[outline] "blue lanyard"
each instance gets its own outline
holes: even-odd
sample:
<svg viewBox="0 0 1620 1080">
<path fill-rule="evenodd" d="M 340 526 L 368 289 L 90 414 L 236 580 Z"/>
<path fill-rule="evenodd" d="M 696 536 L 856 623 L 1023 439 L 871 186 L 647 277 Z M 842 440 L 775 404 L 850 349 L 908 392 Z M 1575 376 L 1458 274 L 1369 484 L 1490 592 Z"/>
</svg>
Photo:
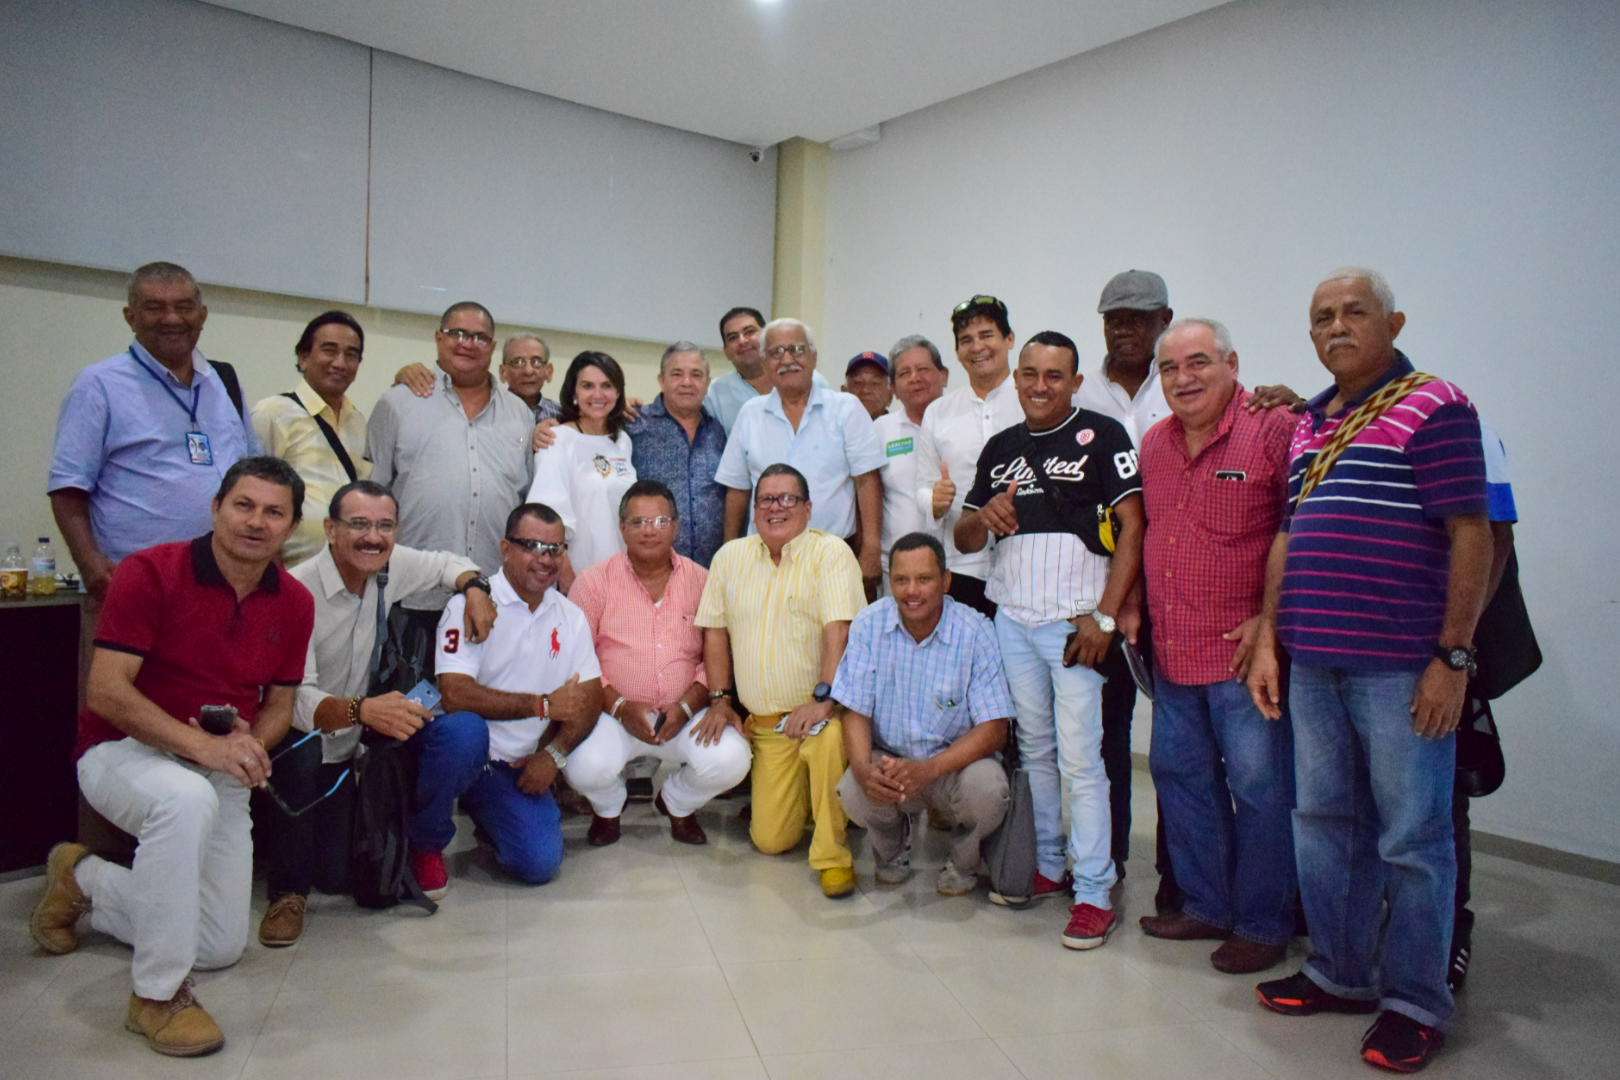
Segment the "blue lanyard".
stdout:
<svg viewBox="0 0 1620 1080">
<path fill-rule="evenodd" d="M 182 411 L 187 412 L 193 430 L 198 430 L 197 417 L 201 386 L 200 373 L 194 370 L 191 404 L 188 408 L 180 396 L 163 376 L 142 361 L 131 346 L 127 352 L 135 362 L 160 385 Z"/>
</svg>

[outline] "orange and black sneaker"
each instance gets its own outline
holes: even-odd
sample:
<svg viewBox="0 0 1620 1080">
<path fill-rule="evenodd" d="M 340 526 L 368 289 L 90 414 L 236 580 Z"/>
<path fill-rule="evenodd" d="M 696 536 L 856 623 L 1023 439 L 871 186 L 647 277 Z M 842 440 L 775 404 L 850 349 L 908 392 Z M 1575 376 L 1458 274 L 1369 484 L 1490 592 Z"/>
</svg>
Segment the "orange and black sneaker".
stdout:
<svg viewBox="0 0 1620 1080">
<path fill-rule="evenodd" d="M 1361 1057 L 1370 1064 L 1393 1072 L 1410 1073 L 1419 1071 L 1427 1065 L 1429 1058 L 1444 1045 L 1444 1035 L 1438 1028 L 1423 1024 L 1401 1013 L 1384 1010 L 1363 1037 Z"/>
<path fill-rule="evenodd" d="M 1301 971 L 1289 977 L 1260 983 L 1256 987 L 1257 998 L 1264 1006 L 1280 1014 L 1302 1016 L 1327 1011 L 1355 1014 L 1367 1014 L 1377 1010 L 1377 1000 L 1364 1000 L 1341 997 L 1322 988 Z"/>
</svg>

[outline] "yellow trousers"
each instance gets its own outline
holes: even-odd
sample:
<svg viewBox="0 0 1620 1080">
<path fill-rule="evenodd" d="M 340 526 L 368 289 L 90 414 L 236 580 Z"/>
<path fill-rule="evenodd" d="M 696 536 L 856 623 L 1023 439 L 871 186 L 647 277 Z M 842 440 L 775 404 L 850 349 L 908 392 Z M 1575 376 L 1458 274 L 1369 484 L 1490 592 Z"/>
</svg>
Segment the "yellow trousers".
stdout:
<svg viewBox="0 0 1620 1080">
<path fill-rule="evenodd" d="M 793 739 L 772 730 L 783 715 L 751 715 L 747 727 L 753 750 L 751 839 L 756 848 L 767 855 L 789 851 L 802 840 L 808 818 L 813 822 L 808 864 L 815 870 L 852 866 L 852 854 L 846 842 L 847 819 L 836 789 L 847 766 L 840 719 L 833 717 L 819 734 L 805 739 Z"/>
</svg>

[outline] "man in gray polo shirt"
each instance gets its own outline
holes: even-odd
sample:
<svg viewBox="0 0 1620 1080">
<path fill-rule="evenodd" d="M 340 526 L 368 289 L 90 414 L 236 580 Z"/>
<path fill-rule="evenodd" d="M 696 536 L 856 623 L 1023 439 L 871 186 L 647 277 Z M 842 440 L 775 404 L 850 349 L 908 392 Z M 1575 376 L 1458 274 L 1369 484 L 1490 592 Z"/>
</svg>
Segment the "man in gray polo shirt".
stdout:
<svg viewBox="0 0 1620 1080">
<path fill-rule="evenodd" d="M 371 479 L 390 488 L 398 501 L 398 543 L 422 550 L 449 551 L 469 558 L 487 575 L 501 566 L 500 545 L 507 516 L 522 501 L 532 478 L 533 414 L 521 399 L 498 386 L 490 371 L 496 330 L 488 309 L 474 301 L 460 301 L 446 309 L 435 335 L 440 373 L 432 394 L 420 398 L 404 385 L 391 386 L 377 402 L 368 425 L 368 440 L 374 467 Z M 450 592 L 437 589 L 401 599 L 409 622 L 410 640 L 430 644 Z"/>
</svg>

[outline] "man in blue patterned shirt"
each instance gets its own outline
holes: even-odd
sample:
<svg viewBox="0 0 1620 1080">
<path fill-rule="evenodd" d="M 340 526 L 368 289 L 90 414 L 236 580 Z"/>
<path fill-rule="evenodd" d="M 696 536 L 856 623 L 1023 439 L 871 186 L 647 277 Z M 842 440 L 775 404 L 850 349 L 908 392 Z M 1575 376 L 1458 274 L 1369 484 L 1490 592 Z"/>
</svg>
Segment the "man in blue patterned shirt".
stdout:
<svg viewBox="0 0 1620 1080">
<path fill-rule="evenodd" d="M 706 568 L 723 542 L 725 490 L 714 478 L 725 447 L 726 430 L 704 405 L 710 382 L 708 361 L 698 346 L 686 340 L 669 345 L 662 356 L 658 378 L 661 394 L 641 411 L 637 420 L 627 428 L 632 438 L 632 460 L 637 477 L 662 482 L 675 495 L 678 527 L 674 550 Z"/>
<path fill-rule="evenodd" d="M 954 829 L 950 856 L 937 879 L 937 892 L 949 896 L 964 895 L 976 887 L 982 844 L 1001 823 L 1009 800 L 1005 771 L 994 756 L 1005 743 L 1014 707 L 991 623 L 974 610 L 947 597 L 949 579 L 943 547 L 935 537 L 913 532 L 895 542 L 890 555 L 891 595 L 864 609 L 852 622 L 847 646 L 832 689 L 832 697 L 847 710 L 842 721 L 848 767 L 838 789 L 848 817 L 868 829 L 879 883 L 898 884 L 910 877 L 910 816 L 926 807 L 934 820 L 946 820 Z"/>
</svg>

